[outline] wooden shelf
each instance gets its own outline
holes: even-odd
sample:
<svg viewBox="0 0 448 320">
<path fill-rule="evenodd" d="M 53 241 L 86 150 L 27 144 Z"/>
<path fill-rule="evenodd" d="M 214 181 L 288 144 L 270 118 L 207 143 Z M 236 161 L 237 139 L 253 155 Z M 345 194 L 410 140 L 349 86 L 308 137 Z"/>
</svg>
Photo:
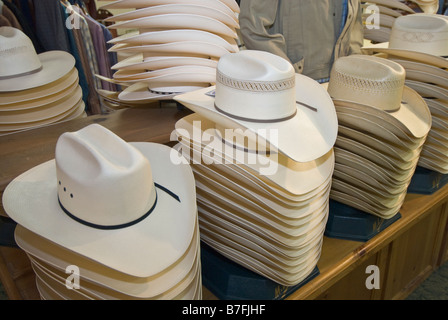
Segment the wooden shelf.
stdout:
<svg viewBox="0 0 448 320">
<path fill-rule="evenodd" d="M 408 194 L 400 212 L 402 217 L 378 235 L 366 242 L 349 241 L 325 237 L 321 257 L 318 263 L 320 274 L 286 299 L 401 299 L 405 297 L 433 271 L 448 259 L 447 229 L 448 203 L 448 185 L 431 195 Z M 0 136 L 0 194 L 11 180 L 23 172 L 43 162 L 54 158 L 54 149 L 58 138 L 64 131 L 75 131 L 91 123 L 99 123 L 110 129 L 126 141 L 149 141 L 171 145 L 170 136 L 176 121 L 191 112 L 174 108 L 164 108 L 152 107 L 144 108 L 118 110 L 106 115 L 97 115 L 64 123 L 4 136 Z M 0 279 L 11 299 L 40 299 L 34 283 L 34 276 L 25 253 L 18 248 L 0 247 Z M 371 264 L 377 265 L 381 273 L 381 288 L 377 290 L 368 290 L 365 286 L 365 267 Z M 204 287 L 203 299 L 216 299 L 212 293 Z M 0 207 L 0 214 L 5 214 Z"/>
</svg>

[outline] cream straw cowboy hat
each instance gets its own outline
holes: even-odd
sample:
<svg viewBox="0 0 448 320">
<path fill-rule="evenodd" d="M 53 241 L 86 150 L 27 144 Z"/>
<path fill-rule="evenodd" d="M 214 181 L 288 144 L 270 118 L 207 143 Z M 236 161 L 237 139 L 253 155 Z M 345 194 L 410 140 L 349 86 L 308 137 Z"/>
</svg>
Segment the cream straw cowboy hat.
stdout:
<svg viewBox="0 0 448 320">
<path fill-rule="evenodd" d="M 168 4 L 148 7 L 143 9 L 135 10 L 116 15 L 111 16 L 105 19 L 105 21 L 128 21 L 152 16 L 156 15 L 171 14 L 181 13 L 188 14 L 195 14 L 209 17 L 220 21 L 231 28 L 239 28 L 238 18 L 231 12 L 229 14 L 223 11 L 208 7 L 204 5 L 199 5 L 186 3 L 184 4 Z"/>
<path fill-rule="evenodd" d="M 355 107 L 372 113 L 398 127 L 417 138 L 423 138 L 431 128 L 431 114 L 423 98 L 413 90 L 405 86 L 405 69 L 397 63 L 375 56 L 353 55 L 340 58 L 335 62 L 331 72 L 331 79 L 328 86 L 328 91 L 337 105 L 338 100 L 349 102 Z M 365 74 L 369 74 L 369 79 L 365 79 Z"/>
<path fill-rule="evenodd" d="M 201 30 L 187 29 L 178 29 L 176 30 L 166 30 L 145 32 L 137 34 L 126 34 L 112 39 L 108 42 L 114 44 L 115 43 L 138 46 L 159 44 L 184 41 L 199 41 L 214 44 L 222 47 L 231 52 L 235 52 L 239 51 L 238 46 L 234 38 L 230 38 L 226 39 L 210 32 Z M 115 47 L 111 47 L 112 50 Z"/>
<path fill-rule="evenodd" d="M 0 27 L 0 92 L 11 92 L 34 88 L 45 85 L 60 79 L 70 72 L 74 68 L 75 60 L 72 55 L 64 51 L 49 51 L 39 54 L 37 54 L 31 41 L 21 30 L 11 27 Z"/>
<path fill-rule="evenodd" d="M 218 35 L 233 38 L 237 38 L 237 34 L 235 28 L 231 28 L 220 21 L 210 17 L 194 14 L 189 14 L 178 13 L 174 14 L 163 14 L 141 18 L 133 20 L 116 23 L 107 27 L 111 29 L 118 29 L 123 28 L 127 29 L 131 28 L 159 30 L 168 29 L 197 29 L 218 34 Z"/>
<path fill-rule="evenodd" d="M 63 133 L 57 141 L 54 159 L 32 168 L 15 178 L 6 188 L 3 194 L 3 204 L 8 216 L 27 229 L 73 252 L 123 273 L 138 277 L 148 277 L 163 271 L 177 261 L 187 249 L 195 231 L 197 215 L 194 178 L 190 167 L 186 165 L 174 165 L 170 160 L 170 147 L 151 143 L 128 143 L 100 125 L 92 124 L 76 132 Z"/>
<path fill-rule="evenodd" d="M 138 9 L 145 8 L 153 6 L 169 4 L 185 4 L 185 0 L 117 0 L 119 1 L 114 1 L 100 7 L 100 9 L 126 9 L 133 8 Z M 240 13 L 239 5 L 233 0 L 189 0 L 188 3 L 191 4 L 202 5 L 223 11 L 230 10 L 235 13 Z"/>
<path fill-rule="evenodd" d="M 219 60 L 217 68 L 216 85 L 211 87 L 175 96 L 174 99 L 193 111 L 226 128 L 236 128 L 247 129 L 257 134 L 259 139 L 268 143 L 271 150 L 280 152 L 298 162 L 305 162 L 317 159 L 328 152 L 334 144 L 337 134 L 337 118 L 333 103 L 325 89 L 312 79 L 295 73 L 290 63 L 282 58 L 267 52 L 252 50 L 244 50 L 237 53 L 232 53 L 225 55 Z M 272 135 L 278 133 L 278 138 Z"/>
<path fill-rule="evenodd" d="M 33 265 L 37 264 L 43 269 L 54 274 L 64 275 L 67 267 L 75 263 L 80 271 L 82 286 L 76 290 L 90 295 L 96 299 L 174 299 L 187 284 L 184 280 L 191 281 L 191 272 L 196 273 L 198 268 L 199 252 L 199 232 L 195 232 L 187 250 L 171 267 L 155 276 L 138 278 L 104 266 L 81 255 L 72 252 L 17 224 L 15 232 L 15 238 L 18 246 L 26 252 Z M 65 285 L 66 274 L 63 278 Z"/>
<path fill-rule="evenodd" d="M 431 65 L 441 68 L 448 68 L 448 33 L 448 19 L 440 15 L 434 14 L 413 14 L 396 18 L 395 22 L 392 29 L 389 42 L 385 42 L 374 45 L 364 47 L 363 50 L 368 53 L 384 53 L 397 58 L 401 58 Z"/>
</svg>

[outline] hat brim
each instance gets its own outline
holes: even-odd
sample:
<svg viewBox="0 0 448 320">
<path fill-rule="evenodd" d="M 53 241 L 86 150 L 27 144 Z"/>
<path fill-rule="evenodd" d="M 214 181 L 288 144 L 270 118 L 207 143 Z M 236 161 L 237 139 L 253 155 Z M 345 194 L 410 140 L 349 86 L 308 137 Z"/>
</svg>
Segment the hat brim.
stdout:
<svg viewBox="0 0 448 320">
<path fill-rule="evenodd" d="M 227 39 L 207 31 L 191 29 L 178 29 L 176 30 L 166 30 L 147 32 L 135 34 L 126 34 L 113 39 L 108 43 L 119 44 L 125 44 L 137 46 L 138 45 L 151 45 L 175 42 L 194 41 L 206 42 L 220 46 L 231 52 L 235 52 L 239 51 L 235 38 L 227 38 Z"/>
<path fill-rule="evenodd" d="M 56 179 L 55 161 L 51 160 L 31 169 L 14 179 L 6 188 L 3 194 L 3 204 L 6 212 L 15 221 L 31 231 L 57 244 L 118 271 L 138 277 L 147 277 L 161 272 L 178 260 L 187 249 L 194 233 L 197 214 L 194 177 L 190 167 L 186 165 L 170 165 L 171 148 L 163 145 L 139 142 L 141 143 L 132 143 L 151 163 L 153 179 L 179 197 L 180 202 L 169 194 L 157 188 L 157 203 L 153 212 L 140 222 L 129 227 L 110 231 L 93 228 L 80 223 L 65 214 L 58 203 Z"/>
<path fill-rule="evenodd" d="M 0 125 L 0 134 L 4 134 L 20 130 L 26 130 L 34 128 L 41 127 L 52 124 L 58 122 L 58 123 L 70 120 L 81 117 L 85 112 L 85 104 L 83 100 L 79 99 L 76 104 L 72 106 L 66 111 L 56 116 L 44 119 L 40 121 L 36 121 L 23 123 L 3 124 Z"/>
<path fill-rule="evenodd" d="M 361 156 L 375 163 L 376 164 L 385 168 L 392 174 L 400 176 L 411 167 L 418 157 L 414 157 L 412 161 L 397 160 L 397 158 L 392 158 L 380 150 L 380 153 L 378 150 L 371 147 L 362 142 L 346 137 L 342 136 L 338 136 L 335 147 L 339 147 L 346 150 Z"/>
<path fill-rule="evenodd" d="M 365 113 L 359 112 L 355 109 L 345 108 L 338 108 L 338 118 L 339 124 L 355 129 L 364 131 L 381 138 L 404 149 L 412 149 L 420 147 L 424 142 L 424 138 L 418 138 L 413 140 L 404 138 L 401 136 L 396 134 L 395 131 L 391 131 L 384 120 L 380 118 L 376 118 L 370 115 L 366 115 Z"/>
<path fill-rule="evenodd" d="M 201 86 L 191 86 L 187 84 L 183 86 L 172 86 L 172 87 L 168 84 L 164 87 L 151 90 L 150 86 L 146 83 L 138 82 L 126 88 L 118 95 L 119 100 L 124 102 L 135 103 L 144 103 L 159 100 L 172 100 L 180 92 L 191 91 L 196 90 Z M 208 85 L 208 84 L 202 86 L 204 87 Z"/>
<path fill-rule="evenodd" d="M 203 74 L 209 74 L 211 77 L 208 79 L 214 81 L 213 77 L 214 77 L 216 73 L 216 69 L 211 67 L 197 66 L 193 66 L 186 65 L 182 66 L 171 67 L 152 71 L 150 71 L 137 73 L 133 71 L 124 71 L 120 70 L 114 73 L 114 77 L 117 81 L 128 82 L 145 81 L 145 79 L 152 79 L 156 77 L 163 76 L 167 76 L 175 74 L 186 74 L 191 73 L 192 75 Z M 191 78 L 192 82 L 196 82 L 195 78 Z"/>
<path fill-rule="evenodd" d="M 179 54 L 190 55 L 204 58 L 217 59 L 226 54 L 230 53 L 229 50 L 222 46 L 203 41 L 181 41 L 177 42 L 172 42 L 160 44 L 140 45 L 117 44 L 108 51 L 112 52 L 125 53 L 137 53 L 142 52 L 143 54 L 162 55 L 177 55 Z"/>
<path fill-rule="evenodd" d="M 12 92 L 40 87 L 55 81 L 63 77 L 73 69 L 75 65 L 75 60 L 72 55 L 64 51 L 55 50 L 53 51 L 49 51 L 39 54 L 38 57 L 43 67 L 37 72 L 21 76 L 13 77 L 6 79 L 0 79 L 0 92 Z"/>
<path fill-rule="evenodd" d="M 399 9 L 409 13 L 415 13 L 410 7 L 403 3 L 399 1 L 393 0 L 370 0 L 369 3 L 371 3 L 380 5 L 394 9 Z"/>
<path fill-rule="evenodd" d="M 222 163 L 230 163 L 234 164 L 235 170 L 243 171 L 252 177 L 257 177 L 260 182 L 268 186 L 275 185 L 275 189 L 281 189 L 283 194 L 288 193 L 292 196 L 288 199 L 297 199 L 300 201 L 311 192 L 319 188 L 331 175 L 334 165 L 334 154 L 331 148 L 325 155 L 318 159 L 305 163 L 295 162 L 281 154 L 275 154 L 271 156 L 265 156 L 260 153 L 257 156 L 257 163 L 253 163 L 247 154 L 243 149 L 234 149 L 232 145 L 227 145 L 221 138 L 216 135 L 215 126 L 214 122 L 198 114 L 191 114 L 177 121 L 175 126 L 176 134 L 181 139 L 181 143 L 185 144 L 184 140 L 189 141 L 187 151 L 182 148 L 182 152 L 190 152 L 190 148 L 195 152 L 191 155 L 194 161 L 198 161 L 195 151 L 200 150 L 199 159 L 203 162 L 214 160 L 218 160 Z M 200 129 L 202 141 L 197 141 L 197 136 L 193 132 Z M 196 121 L 200 121 L 200 128 L 194 125 Z M 277 169 L 274 173 L 270 171 L 271 166 Z M 204 135 L 210 131 L 211 129 L 214 135 Z M 207 156 L 213 152 L 213 159 Z"/>
<path fill-rule="evenodd" d="M 176 295 L 176 291 L 182 286 L 181 282 L 195 269 L 199 258 L 198 254 L 199 250 L 199 233 L 195 232 L 188 249 L 180 259 L 173 265 L 169 269 L 158 274 L 154 277 L 144 278 L 136 278 L 98 264 L 93 261 L 64 248 L 32 232 L 20 225 L 18 225 L 15 232 L 15 238 L 18 246 L 28 254 L 33 263 L 38 263 L 45 266 L 55 272 L 60 272 L 64 274 L 67 266 L 72 265 L 76 260 L 76 265 L 80 270 L 82 284 L 82 290 L 96 295 L 94 288 L 101 289 L 100 296 L 104 299 L 106 294 L 112 290 L 115 291 L 109 294 L 114 295 L 116 299 L 124 296 L 144 299 L 147 298 L 162 299 L 164 298 L 169 299 Z"/>
<path fill-rule="evenodd" d="M 168 4 L 149 6 L 146 8 L 139 9 L 111 16 L 105 19 L 105 21 L 127 21 L 156 15 L 181 13 L 186 14 L 195 14 L 209 17 L 222 22 L 231 28 L 239 28 L 239 25 L 235 15 L 230 9 L 224 11 L 208 6 L 189 3 L 177 4 Z"/>
<path fill-rule="evenodd" d="M 420 95 L 424 98 L 433 98 L 440 99 L 446 101 L 448 101 L 448 89 L 428 83 L 412 80 L 405 80 L 405 84 L 414 90 Z"/>
<path fill-rule="evenodd" d="M 33 104 L 34 100 L 50 98 L 56 94 L 63 92 L 68 88 L 74 85 L 78 85 L 79 78 L 77 69 L 73 68 L 69 73 L 65 75 L 61 78 L 55 81 L 45 85 L 35 88 L 20 91 L 10 92 L 0 92 L 0 105 L 2 109 L 6 110 L 7 108 L 14 109 L 16 104 Z"/>
<path fill-rule="evenodd" d="M 78 85 L 66 96 L 59 100 L 49 104 L 23 110 L 0 110 L 0 126 L 6 124 L 25 124 L 31 122 L 35 122 L 42 121 L 47 119 L 56 117 L 59 115 L 67 112 L 75 106 L 82 98 L 82 88 Z"/>
<path fill-rule="evenodd" d="M 296 74 L 295 87 L 296 91 L 296 115 L 290 119 L 277 122 L 261 122 L 239 120 L 222 113 L 215 108 L 215 98 L 207 94 L 216 87 L 207 88 L 175 96 L 174 99 L 188 108 L 206 118 L 227 128 L 249 130 L 257 135 L 263 142 L 267 142 L 272 150 L 277 151 L 298 162 L 306 162 L 315 160 L 328 152 L 333 146 L 337 136 L 338 126 L 337 117 L 333 102 L 324 87 L 317 82 L 305 76 Z M 277 138 L 272 138 L 272 132 L 278 134 Z"/>
<path fill-rule="evenodd" d="M 196 29 L 210 32 L 235 39 L 238 38 L 235 28 L 231 28 L 220 21 L 209 17 L 195 14 L 185 14 L 178 13 L 174 14 L 164 14 L 136 19 L 128 21 L 119 22 L 107 27 L 110 29 L 126 29 L 131 28 L 160 30 L 165 28 L 172 29 Z"/>
<path fill-rule="evenodd" d="M 383 42 L 378 44 L 363 47 L 362 51 L 367 54 L 380 53 L 384 53 L 388 55 L 388 58 L 402 58 L 406 59 L 435 66 L 435 67 L 447 69 L 448 67 L 448 59 L 438 56 L 416 51 L 388 48 L 388 42 Z"/>
<path fill-rule="evenodd" d="M 431 127 L 431 113 L 424 99 L 413 89 L 405 86 L 403 89 L 402 101 L 398 110 L 393 112 L 387 112 L 366 104 L 362 104 L 350 101 L 334 99 L 335 105 L 340 104 L 344 106 L 352 106 L 357 109 L 365 111 L 383 119 L 400 128 L 409 134 L 416 138 L 422 138 L 427 134 Z"/>
<path fill-rule="evenodd" d="M 113 66 L 112 65 L 112 69 L 117 70 L 139 70 L 137 71 L 146 70 L 155 70 L 178 66 L 189 65 L 203 66 L 212 67 L 216 68 L 217 64 L 217 60 L 206 58 L 183 56 L 165 56 L 143 57 L 143 53 L 139 53 L 128 58 L 124 59 Z"/>
<path fill-rule="evenodd" d="M 104 5 L 99 8 L 102 9 L 127 9 L 132 8 L 139 9 L 157 5 L 170 4 L 183 4 L 186 2 L 183 0 L 117 0 Z M 198 0 L 194 1 L 190 0 L 189 3 L 201 5 L 205 5 L 221 10 L 226 11 L 223 6 L 230 8 L 232 12 L 237 13 L 240 11 L 239 7 L 234 0 L 225 0 L 221 1 L 217 0 Z M 217 4 L 213 2 L 221 2 Z"/>
</svg>

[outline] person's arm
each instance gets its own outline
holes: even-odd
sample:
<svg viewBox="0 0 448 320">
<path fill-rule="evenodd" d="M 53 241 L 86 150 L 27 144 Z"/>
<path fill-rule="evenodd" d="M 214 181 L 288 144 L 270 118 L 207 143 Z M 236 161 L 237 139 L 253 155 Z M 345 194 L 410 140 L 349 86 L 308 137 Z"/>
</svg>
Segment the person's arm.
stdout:
<svg viewBox="0 0 448 320">
<path fill-rule="evenodd" d="M 247 49 L 267 51 L 280 56 L 290 61 L 286 53 L 286 44 L 283 35 L 279 33 L 270 33 L 269 30 L 275 22 L 277 14 L 278 0 L 241 0 L 239 17 L 241 38 Z"/>
</svg>

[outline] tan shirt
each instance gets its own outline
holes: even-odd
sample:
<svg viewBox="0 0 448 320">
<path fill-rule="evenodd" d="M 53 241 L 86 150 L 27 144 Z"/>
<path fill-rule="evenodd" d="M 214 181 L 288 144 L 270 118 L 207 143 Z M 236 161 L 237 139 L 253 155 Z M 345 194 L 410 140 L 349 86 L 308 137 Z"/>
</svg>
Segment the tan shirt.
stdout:
<svg viewBox="0 0 448 320">
<path fill-rule="evenodd" d="M 342 19 L 342 0 L 242 0 L 239 14 L 241 39 L 247 49 L 268 51 L 283 57 L 292 63 L 297 73 L 301 73 L 315 79 L 328 78 L 335 58 L 342 56 L 359 53 L 363 42 L 362 12 L 360 0 L 348 0 L 348 17 L 341 33 Z"/>
</svg>

